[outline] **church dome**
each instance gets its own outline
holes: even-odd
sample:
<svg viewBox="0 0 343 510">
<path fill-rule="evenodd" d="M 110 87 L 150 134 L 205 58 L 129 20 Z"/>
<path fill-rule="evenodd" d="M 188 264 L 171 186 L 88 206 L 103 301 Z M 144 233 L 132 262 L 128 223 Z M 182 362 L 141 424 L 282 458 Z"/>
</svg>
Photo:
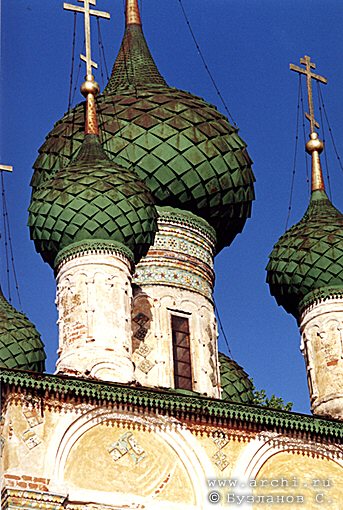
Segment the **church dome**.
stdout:
<svg viewBox="0 0 343 510">
<path fill-rule="evenodd" d="M 274 246 L 267 268 L 267 281 L 270 287 L 270 291 L 279 305 L 283 306 L 287 312 L 297 316 L 303 307 L 319 298 L 324 299 L 328 297 L 343 294 L 343 216 L 331 203 L 324 190 L 313 191 L 309 206 L 302 220 L 287 231 Z"/>
<path fill-rule="evenodd" d="M 140 22 L 137 18 L 128 23 L 120 51 L 113 68 L 112 76 L 102 95 L 97 98 L 97 109 L 99 113 L 99 126 L 104 149 L 110 159 L 127 168 L 133 164 L 136 173 L 149 187 L 158 205 L 175 207 L 192 212 L 205 219 L 217 232 L 218 243 L 217 250 L 230 244 L 237 234 L 242 231 L 246 220 L 250 215 L 254 192 L 253 188 L 254 178 L 251 168 L 251 162 L 244 143 L 237 131 L 214 106 L 191 94 L 168 86 L 156 67 L 146 43 Z M 66 114 L 49 133 L 34 165 L 33 188 L 50 179 L 56 171 L 70 162 L 78 152 L 82 142 L 84 107 L 82 103 Z"/>
<path fill-rule="evenodd" d="M 222 394 L 221 399 L 239 403 L 252 403 L 254 398 L 253 391 L 253 384 L 247 373 L 232 359 L 222 353 L 219 353 L 220 375 Z"/>
<path fill-rule="evenodd" d="M 0 288 L 0 368 L 17 369 L 41 372 L 45 371 L 45 363 L 46 355 L 44 350 L 44 346 L 35 327 L 24 314 L 16 310 L 13 306 L 8 303 Z"/>
<path fill-rule="evenodd" d="M 29 223 L 31 235 L 37 250 L 45 261 L 54 266 L 56 256 L 64 249 L 72 245 L 98 241 L 109 242 L 130 258 L 138 262 L 153 242 L 157 226 L 155 209 L 152 196 L 144 184 L 130 170 L 119 167 L 109 160 L 105 154 L 96 135 L 87 134 L 77 158 L 69 166 L 54 173 L 52 178 L 43 182 L 33 194 L 29 210 Z"/>
</svg>

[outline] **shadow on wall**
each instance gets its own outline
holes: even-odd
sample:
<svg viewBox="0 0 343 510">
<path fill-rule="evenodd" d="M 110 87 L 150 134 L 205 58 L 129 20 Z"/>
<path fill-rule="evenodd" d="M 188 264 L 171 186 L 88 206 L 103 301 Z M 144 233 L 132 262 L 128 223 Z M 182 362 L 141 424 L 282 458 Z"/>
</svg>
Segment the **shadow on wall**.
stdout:
<svg viewBox="0 0 343 510">
<path fill-rule="evenodd" d="M 137 285 L 133 285 L 133 293 L 132 316 L 132 351 L 133 353 L 140 347 L 142 342 L 144 342 L 146 336 L 149 330 L 152 319 L 151 306 L 148 295 L 144 292 L 143 292 L 141 287 Z"/>
</svg>

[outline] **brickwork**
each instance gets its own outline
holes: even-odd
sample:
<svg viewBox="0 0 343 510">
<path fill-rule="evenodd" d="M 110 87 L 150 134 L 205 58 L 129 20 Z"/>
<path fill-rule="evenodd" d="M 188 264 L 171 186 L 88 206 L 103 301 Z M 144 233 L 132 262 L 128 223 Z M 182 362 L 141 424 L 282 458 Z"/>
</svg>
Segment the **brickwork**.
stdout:
<svg viewBox="0 0 343 510">
<path fill-rule="evenodd" d="M 48 488 L 50 480 L 46 478 L 41 478 L 25 475 L 4 474 L 4 486 L 10 488 L 30 489 L 32 490 L 48 492 Z"/>
</svg>

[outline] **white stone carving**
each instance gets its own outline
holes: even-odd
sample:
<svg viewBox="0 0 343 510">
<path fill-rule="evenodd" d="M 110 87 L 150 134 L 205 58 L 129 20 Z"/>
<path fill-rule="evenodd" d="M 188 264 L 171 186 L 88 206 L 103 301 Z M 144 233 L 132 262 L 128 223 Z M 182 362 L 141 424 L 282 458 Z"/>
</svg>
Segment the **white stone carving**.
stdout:
<svg viewBox="0 0 343 510">
<path fill-rule="evenodd" d="M 87 254 L 87 252 L 67 261 L 60 266 L 57 278 L 57 298 L 59 334 L 59 358 L 57 362 L 57 372 L 95 377 L 99 379 L 126 383 L 133 380 L 133 365 L 131 359 L 131 322 L 130 315 L 132 295 L 130 265 L 129 261 L 121 255 L 106 253 Z"/>
<path fill-rule="evenodd" d="M 219 366 L 217 360 L 217 333 L 213 305 L 203 296 L 187 289 L 173 288 L 161 286 L 147 285 L 137 290 L 133 302 L 134 316 L 143 293 L 149 304 L 151 319 L 145 325 L 147 332 L 144 339 L 144 344 L 133 353 L 133 360 L 136 366 L 135 377 L 143 386 L 174 388 L 174 372 L 171 321 L 171 315 L 181 315 L 189 319 L 192 374 L 194 391 L 216 398 L 220 398 L 219 381 Z M 142 370 L 140 365 L 142 361 L 141 352 L 147 352 L 143 346 L 147 344 L 150 351 L 146 359 L 150 362 L 148 371 Z"/>
<path fill-rule="evenodd" d="M 309 306 L 303 313 L 300 319 L 300 328 L 302 336 L 301 348 L 304 355 L 307 369 L 309 387 L 313 412 L 320 415 L 330 416 L 337 419 L 343 419 L 343 348 L 342 341 L 343 319 L 343 299 L 333 298 Z"/>
</svg>

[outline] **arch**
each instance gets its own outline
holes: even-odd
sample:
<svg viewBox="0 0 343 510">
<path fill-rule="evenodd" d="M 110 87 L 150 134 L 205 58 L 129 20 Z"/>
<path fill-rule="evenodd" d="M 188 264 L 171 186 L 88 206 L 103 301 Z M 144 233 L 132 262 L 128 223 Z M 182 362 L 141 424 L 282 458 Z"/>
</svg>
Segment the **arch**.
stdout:
<svg viewBox="0 0 343 510">
<path fill-rule="evenodd" d="M 321 445 L 321 450 L 319 451 L 317 445 L 308 442 L 306 443 L 302 440 L 294 438 L 290 438 L 277 433 L 265 432 L 262 438 L 257 438 L 251 441 L 243 451 L 238 460 L 233 474 L 233 478 L 241 479 L 243 483 L 255 478 L 262 467 L 272 456 L 282 452 L 294 452 L 295 448 L 301 451 L 319 455 L 335 462 L 343 468 L 343 459 L 338 457 L 334 452 L 330 451 L 329 447 L 325 445 Z"/>
<path fill-rule="evenodd" d="M 68 457 L 73 448 L 84 434 L 99 424 L 111 421 L 132 424 L 151 430 L 166 444 L 172 449 L 179 459 L 189 478 L 195 502 L 195 507 L 199 509 L 207 508 L 207 495 L 208 489 L 206 479 L 216 477 L 212 464 L 204 450 L 190 431 L 180 427 L 177 420 L 160 416 L 142 416 L 116 410 L 96 408 L 88 411 L 72 421 L 57 442 L 54 443 L 54 452 L 50 450 L 47 454 L 55 459 L 52 475 L 52 482 L 55 487 L 66 488 L 65 471 Z M 102 491 L 85 491 L 85 501 L 94 498 L 94 502 L 99 502 L 103 504 L 110 504 L 113 500 L 113 493 Z"/>
</svg>

